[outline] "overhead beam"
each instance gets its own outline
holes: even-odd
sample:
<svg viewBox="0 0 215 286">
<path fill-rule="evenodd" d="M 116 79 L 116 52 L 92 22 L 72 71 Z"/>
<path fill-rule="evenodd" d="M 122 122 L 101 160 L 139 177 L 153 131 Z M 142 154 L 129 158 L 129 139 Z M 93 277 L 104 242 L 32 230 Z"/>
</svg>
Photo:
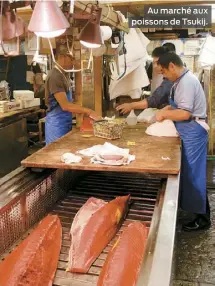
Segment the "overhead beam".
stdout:
<svg viewBox="0 0 215 286">
<path fill-rule="evenodd" d="M 119 6 L 115 6 L 114 4 L 111 6 L 114 6 L 112 7 L 116 9 L 114 10 L 120 11 L 123 15 L 127 16 L 129 12 L 130 16 L 140 16 L 140 13 L 139 13 L 137 8 L 139 7 L 126 5 Z M 142 5 L 141 9 L 143 7 Z"/>
<path fill-rule="evenodd" d="M 101 4 L 99 2 L 99 5 L 102 9 L 102 16 L 101 21 L 119 29 L 127 33 L 129 32 L 129 28 L 127 23 L 120 23 L 119 21 L 118 14 L 113 8 L 111 5 Z M 90 3 L 95 4 L 98 2 L 96 1 L 88 1 L 90 2 L 82 1 L 75 1 L 75 7 L 79 9 L 88 13 L 92 12 L 91 11 L 89 4 Z"/>
</svg>

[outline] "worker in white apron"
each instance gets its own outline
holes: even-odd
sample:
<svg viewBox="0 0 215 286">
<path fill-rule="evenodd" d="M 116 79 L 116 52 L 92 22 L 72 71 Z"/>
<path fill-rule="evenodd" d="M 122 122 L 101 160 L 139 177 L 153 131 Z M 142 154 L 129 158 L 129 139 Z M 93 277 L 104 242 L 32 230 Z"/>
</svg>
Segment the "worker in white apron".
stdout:
<svg viewBox="0 0 215 286">
<path fill-rule="evenodd" d="M 156 117 L 158 121 L 162 121 L 166 119 L 173 120 L 182 141 L 182 159 L 180 183 L 180 207 L 186 211 L 195 214 L 195 219 L 187 224 L 183 225 L 183 230 L 188 231 L 193 231 L 210 228 L 211 224 L 210 217 L 210 210 L 206 188 L 206 170 L 207 154 L 208 132 L 209 128 L 206 122 L 206 98 L 200 82 L 194 74 L 184 67 L 180 57 L 174 53 L 167 53 L 159 58 L 158 64 L 161 66 L 163 75 L 174 83 L 170 93 L 170 105 L 166 107 L 157 113 Z"/>
</svg>

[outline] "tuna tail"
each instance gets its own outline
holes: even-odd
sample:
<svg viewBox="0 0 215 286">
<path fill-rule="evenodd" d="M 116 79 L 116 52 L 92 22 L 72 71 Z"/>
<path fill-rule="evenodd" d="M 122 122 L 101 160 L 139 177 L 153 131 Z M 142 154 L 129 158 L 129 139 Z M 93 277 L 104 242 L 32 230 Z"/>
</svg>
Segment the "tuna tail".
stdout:
<svg viewBox="0 0 215 286">
<path fill-rule="evenodd" d="M 122 224 L 127 215 L 129 209 L 130 203 L 130 193 L 129 195 L 121 197 L 117 197 L 116 200 L 116 202 L 119 206 L 119 227 Z"/>
</svg>

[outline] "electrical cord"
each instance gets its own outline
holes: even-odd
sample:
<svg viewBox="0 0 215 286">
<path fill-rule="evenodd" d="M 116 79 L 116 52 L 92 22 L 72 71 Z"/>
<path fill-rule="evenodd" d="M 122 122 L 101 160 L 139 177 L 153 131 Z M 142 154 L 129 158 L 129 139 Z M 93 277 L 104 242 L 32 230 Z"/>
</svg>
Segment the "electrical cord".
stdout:
<svg viewBox="0 0 215 286">
<path fill-rule="evenodd" d="M 82 12 L 82 14 L 85 12 L 89 5 L 91 5 L 91 10 L 93 5 L 92 3 L 88 3 L 85 8 Z M 98 2 L 98 1 L 97 0 L 97 2 Z M 97 5 L 97 4 L 96 3 L 96 5 Z"/>
<path fill-rule="evenodd" d="M 124 37 L 125 33 L 123 31 L 123 38 L 122 36 L 123 45 L 122 49 L 124 54 L 124 71 L 117 80 L 119 80 L 126 74 L 127 68 L 126 54 L 127 52 L 125 46 L 125 42 Z"/>
<path fill-rule="evenodd" d="M 126 54 L 127 52 L 125 47 L 125 43 L 124 36 L 125 33 L 123 32 L 122 40 L 123 46 L 122 44 L 122 49 L 124 56 L 124 70 L 122 74 L 117 78 L 117 81 L 121 79 L 126 74 L 127 68 Z M 114 79 L 113 79 L 110 75 L 111 80 L 116 80 Z"/>
<path fill-rule="evenodd" d="M 1 20 L 0 27 L 0 34 L 1 32 L 0 37 L 0 42 L 2 45 L 3 31 L 3 22 L 2 18 L 3 14 L 3 0 L 1 0 L 1 4 L 0 19 Z"/>
</svg>

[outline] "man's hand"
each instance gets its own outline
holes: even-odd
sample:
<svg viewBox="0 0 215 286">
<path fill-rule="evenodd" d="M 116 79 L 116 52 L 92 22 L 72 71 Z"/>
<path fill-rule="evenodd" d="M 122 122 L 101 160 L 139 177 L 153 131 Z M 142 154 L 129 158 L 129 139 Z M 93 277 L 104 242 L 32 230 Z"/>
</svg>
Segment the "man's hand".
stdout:
<svg viewBox="0 0 215 286">
<path fill-rule="evenodd" d="M 162 121 L 166 119 L 174 121 L 180 121 L 189 120 L 192 114 L 188 111 L 180 109 L 171 109 L 173 110 L 162 109 L 161 111 L 156 114 L 156 120 L 158 121 Z"/>
<path fill-rule="evenodd" d="M 156 113 L 156 120 L 160 122 L 164 120 L 165 118 L 165 110 L 162 110 Z"/>
<path fill-rule="evenodd" d="M 98 115 L 95 111 L 91 110 L 91 111 L 88 116 L 92 119 L 96 121 L 99 120 L 103 119 L 102 118 L 102 117 Z"/>
<path fill-rule="evenodd" d="M 130 112 L 132 108 L 132 104 L 130 103 L 124 103 L 126 104 L 122 104 L 116 107 L 116 110 L 124 114 L 129 113 Z"/>
<path fill-rule="evenodd" d="M 164 110 L 173 110 L 172 106 L 170 105 L 168 105 L 163 108 L 161 109 Z"/>
</svg>

